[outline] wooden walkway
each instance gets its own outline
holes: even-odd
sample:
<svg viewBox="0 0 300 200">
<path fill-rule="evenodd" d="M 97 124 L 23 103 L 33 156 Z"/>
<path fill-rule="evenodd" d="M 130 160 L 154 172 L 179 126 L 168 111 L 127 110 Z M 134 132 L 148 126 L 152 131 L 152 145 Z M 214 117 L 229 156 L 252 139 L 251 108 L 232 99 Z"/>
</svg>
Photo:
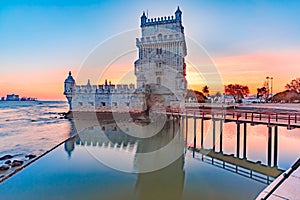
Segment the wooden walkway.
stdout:
<svg viewBox="0 0 300 200">
<path fill-rule="evenodd" d="M 298 160 L 291 168 L 281 175 L 270 184 L 266 189 L 262 191 L 256 199 L 259 200 L 263 200 L 267 199 L 272 200 L 281 200 L 283 199 L 288 200 L 286 199 L 295 200 L 299 200 L 300 198 L 300 157 Z"/>
<path fill-rule="evenodd" d="M 285 112 L 287 113 L 279 112 L 264 112 L 254 111 L 232 110 L 222 110 L 214 109 L 210 110 L 204 109 L 200 110 L 196 109 L 187 109 L 183 111 L 175 110 L 162 111 L 160 110 L 155 110 L 155 112 L 162 113 L 173 116 L 179 116 L 184 117 L 201 119 L 208 120 L 222 120 L 225 122 L 249 123 L 252 125 L 256 125 L 261 124 L 271 126 L 283 126 L 288 128 L 286 129 L 300 128 L 300 112 Z"/>
</svg>

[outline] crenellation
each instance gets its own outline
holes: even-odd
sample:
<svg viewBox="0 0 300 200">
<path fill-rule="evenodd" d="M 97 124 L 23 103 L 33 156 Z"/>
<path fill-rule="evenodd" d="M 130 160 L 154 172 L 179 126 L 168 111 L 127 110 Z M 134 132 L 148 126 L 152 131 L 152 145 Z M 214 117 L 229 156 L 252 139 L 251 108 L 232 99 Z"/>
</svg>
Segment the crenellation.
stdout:
<svg viewBox="0 0 300 200">
<path fill-rule="evenodd" d="M 146 20 L 144 24 L 143 25 L 147 26 L 156 25 L 170 23 L 176 23 L 176 18 L 175 20 L 174 16 L 165 16 L 163 17 L 154 18 L 146 19 Z"/>
</svg>

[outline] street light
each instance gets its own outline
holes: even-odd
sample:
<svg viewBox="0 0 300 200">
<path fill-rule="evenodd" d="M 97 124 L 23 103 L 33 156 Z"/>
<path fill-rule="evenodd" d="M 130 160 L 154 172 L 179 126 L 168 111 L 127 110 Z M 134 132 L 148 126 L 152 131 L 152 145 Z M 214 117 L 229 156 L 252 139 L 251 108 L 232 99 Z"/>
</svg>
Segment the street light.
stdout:
<svg viewBox="0 0 300 200">
<path fill-rule="evenodd" d="M 271 92 L 271 104 L 273 100 L 273 77 L 266 76 L 268 77 L 266 77 L 267 83 L 267 91 L 269 96 L 270 90 Z M 271 79 L 271 87 L 270 84 L 269 79 L 270 81 Z"/>
<path fill-rule="evenodd" d="M 269 92 L 270 92 L 269 87 L 269 76 L 267 76 L 266 78 L 267 82 L 266 80 L 267 84 L 267 95 L 266 102 L 268 102 Z"/>
<path fill-rule="evenodd" d="M 273 77 L 269 78 L 271 79 L 271 104 L 273 101 Z"/>
</svg>

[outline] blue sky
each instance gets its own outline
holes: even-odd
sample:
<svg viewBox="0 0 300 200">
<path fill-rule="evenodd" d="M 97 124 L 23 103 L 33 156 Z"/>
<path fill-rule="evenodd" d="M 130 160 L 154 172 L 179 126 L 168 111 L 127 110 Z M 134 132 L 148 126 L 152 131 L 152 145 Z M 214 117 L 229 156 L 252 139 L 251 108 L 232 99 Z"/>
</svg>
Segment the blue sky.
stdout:
<svg viewBox="0 0 300 200">
<path fill-rule="evenodd" d="M 300 1 L 265 1 L 261 0 L 251 1 L 220 0 L 180 1 L 107 1 L 86 0 L 82 1 L 46 0 L 42 1 L 34 0 L 27 1 L 7 0 L 0 0 L 0 96 L 10 92 L 22 92 L 19 87 L 24 87 L 24 93 L 37 94 L 42 91 L 36 89 L 36 93 L 28 87 L 39 83 L 43 87 L 50 87 L 59 84 L 59 80 L 66 77 L 57 77 L 59 72 L 66 72 L 70 69 L 77 69 L 88 54 L 96 45 L 115 34 L 128 30 L 138 28 L 140 24 L 140 17 L 143 11 L 148 10 L 149 17 L 172 15 L 179 4 L 183 14 L 183 21 L 186 35 L 203 45 L 210 55 L 217 60 L 222 58 L 239 56 L 244 55 L 272 53 L 277 55 L 281 53 L 290 55 L 300 51 L 300 30 L 299 15 Z M 291 64 L 292 74 L 300 76 L 299 72 L 294 70 L 298 69 L 298 59 Z M 16 84 L 15 81 L 23 78 L 23 84 Z M 220 71 L 224 70 L 221 62 Z M 287 74 L 285 79 L 291 78 Z M 41 79 L 44 74 L 47 78 Z"/>
</svg>

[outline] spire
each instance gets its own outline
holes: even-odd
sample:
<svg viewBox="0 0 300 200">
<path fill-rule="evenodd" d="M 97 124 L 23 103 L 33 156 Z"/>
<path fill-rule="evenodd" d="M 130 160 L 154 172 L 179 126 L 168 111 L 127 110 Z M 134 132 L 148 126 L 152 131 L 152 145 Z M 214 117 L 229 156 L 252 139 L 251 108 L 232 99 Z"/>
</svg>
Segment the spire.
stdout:
<svg viewBox="0 0 300 200">
<path fill-rule="evenodd" d="M 71 70 L 70 72 L 69 70 L 68 76 L 65 81 L 65 83 L 69 82 L 70 83 L 75 84 L 75 81 L 73 77 L 72 76 Z"/>
<path fill-rule="evenodd" d="M 176 12 L 178 12 L 182 13 L 178 5 Z"/>
</svg>

